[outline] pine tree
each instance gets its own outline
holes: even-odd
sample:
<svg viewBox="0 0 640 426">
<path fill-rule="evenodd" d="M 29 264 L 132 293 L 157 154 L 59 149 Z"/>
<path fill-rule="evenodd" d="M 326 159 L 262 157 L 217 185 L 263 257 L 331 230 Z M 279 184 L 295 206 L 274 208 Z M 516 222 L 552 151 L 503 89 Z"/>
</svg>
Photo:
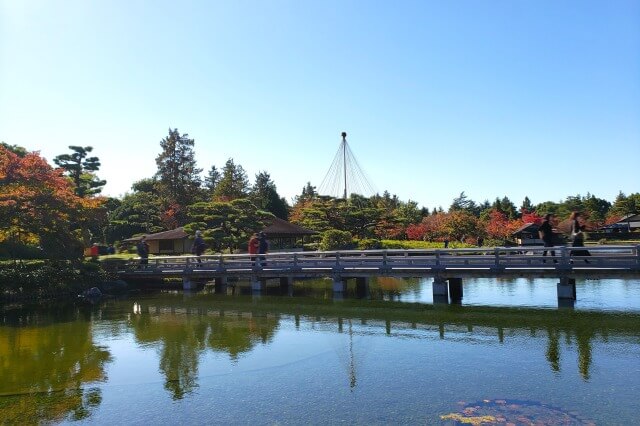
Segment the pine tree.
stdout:
<svg viewBox="0 0 640 426">
<path fill-rule="evenodd" d="M 288 206 L 285 199 L 280 197 L 277 192 L 276 185 L 271 179 L 268 173 L 263 171 L 257 174 L 256 177 L 255 182 L 251 190 L 250 198 L 254 205 L 261 209 L 272 213 L 277 217 L 286 220 L 288 219 Z"/>
<path fill-rule="evenodd" d="M 63 169 L 66 176 L 70 178 L 74 185 L 74 192 L 80 197 L 84 197 L 99 194 L 106 183 L 106 180 L 99 180 L 95 174 L 99 169 L 101 164 L 98 157 L 87 157 L 93 148 L 90 146 L 83 147 L 77 146 L 68 146 L 74 152 L 71 154 L 64 154 L 56 156 L 53 160 L 55 164 Z"/>
<path fill-rule="evenodd" d="M 201 183 L 199 176 L 202 170 L 197 168 L 194 156 L 194 139 L 189 139 L 187 134 L 180 135 L 177 129 L 169 129 L 169 135 L 161 140 L 160 144 L 162 151 L 156 158 L 156 162 L 158 169 L 156 175 L 158 181 L 160 192 L 170 203 L 177 203 L 184 206 L 191 204 L 197 199 L 199 190 Z"/>
<path fill-rule="evenodd" d="M 209 171 L 207 176 L 205 177 L 204 186 L 205 190 L 209 196 L 213 196 L 216 188 L 221 178 L 220 172 L 214 164 Z"/>
<path fill-rule="evenodd" d="M 222 176 L 219 181 L 214 191 L 214 199 L 222 201 L 229 201 L 241 198 L 247 198 L 249 191 L 249 183 L 247 175 L 242 166 L 235 164 L 232 158 L 229 158 L 225 164 L 222 172 Z"/>
</svg>

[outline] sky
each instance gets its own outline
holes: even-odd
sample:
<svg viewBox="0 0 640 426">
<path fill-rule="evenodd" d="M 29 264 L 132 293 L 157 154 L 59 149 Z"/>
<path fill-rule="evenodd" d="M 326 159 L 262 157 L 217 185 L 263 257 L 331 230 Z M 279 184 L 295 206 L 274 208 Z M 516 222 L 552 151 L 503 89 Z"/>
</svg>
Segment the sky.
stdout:
<svg viewBox="0 0 640 426">
<path fill-rule="evenodd" d="M 246 170 L 252 182 L 259 171 L 267 171 L 287 201 L 300 194 L 307 182 L 320 187 L 346 130 L 348 144 L 373 187 L 426 207 L 447 207 L 462 192 L 477 202 L 508 196 L 518 207 L 526 195 L 535 204 L 590 193 L 613 202 L 618 192 L 640 192 L 640 1 L 488 0 L 484 1 L 280 0 L 266 1 L 60 0 L 0 0 L 0 141 L 38 151 L 52 163 L 54 156 L 69 152 L 69 145 L 91 146 L 103 165 L 97 175 L 107 181 L 103 194 L 122 197 L 135 181 L 153 176 L 161 141 L 173 127 L 195 139 L 195 158 L 205 174 L 214 164 L 219 170 L 230 157 Z"/>
</svg>

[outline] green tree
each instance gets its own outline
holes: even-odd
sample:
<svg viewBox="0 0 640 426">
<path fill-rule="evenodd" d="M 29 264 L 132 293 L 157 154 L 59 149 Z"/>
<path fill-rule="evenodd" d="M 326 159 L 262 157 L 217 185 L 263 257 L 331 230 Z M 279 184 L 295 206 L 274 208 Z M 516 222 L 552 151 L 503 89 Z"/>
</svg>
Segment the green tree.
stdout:
<svg viewBox="0 0 640 426">
<path fill-rule="evenodd" d="M 273 214 L 277 217 L 286 220 L 288 219 L 289 207 L 285 199 L 280 197 L 278 194 L 275 183 L 271 180 L 270 175 L 266 172 L 259 172 L 256 176 L 255 182 L 250 192 L 249 198 L 259 209 L 271 212 Z"/>
<path fill-rule="evenodd" d="M 130 194 L 126 194 L 121 201 L 119 205 L 109 212 L 109 217 L 108 224 L 105 231 L 106 240 L 110 243 L 131 237 L 136 234 L 146 234 L 159 232 L 165 229 L 162 225 L 162 221 L 160 212 L 162 211 L 162 201 L 159 196 L 148 192 L 138 192 Z"/>
<path fill-rule="evenodd" d="M 534 211 L 534 207 L 531 201 L 528 196 L 525 196 L 525 197 L 520 208 L 520 212 L 524 213 L 525 212 L 532 212 Z"/>
<path fill-rule="evenodd" d="M 611 208 L 611 203 L 606 200 L 598 198 L 591 194 L 587 194 L 587 195 L 583 201 L 583 205 L 589 217 L 590 222 L 591 222 L 598 227 L 603 225 L 605 221 L 610 208 Z"/>
<path fill-rule="evenodd" d="M 194 139 L 189 139 L 188 134 L 180 134 L 177 129 L 169 129 L 169 135 L 161 140 L 160 144 L 162 151 L 156 158 L 157 170 L 156 177 L 158 181 L 158 185 L 161 195 L 167 200 L 169 204 L 176 203 L 182 206 L 190 205 L 197 200 L 201 183 L 199 175 L 203 169 L 196 168 L 196 161 L 194 155 Z"/>
<path fill-rule="evenodd" d="M 246 173 L 243 167 L 235 164 L 233 159 L 229 158 L 225 164 L 222 172 L 222 176 L 215 188 L 214 193 L 214 199 L 221 201 L 230 201 L 235 199 L 246 198 L 249 193 L 249 181 Z"/>
<path fill-rule="evenodd" d="M 215 192 L 215 190 L 221 178 L 220 171 L 213 164 L 204 180 L 204 187 L 207 194 L 208 198 L 212 198 Z"/>
<path fill-rule="evenodd" d="M 64 174 L 70 178 L 74 185 L 75 192 L 78 196 L 83 197 L 99 194 L 106 183 L 106 180 L 99 180 L 95 174 L 99 169 L 101 165 L 98 157 L 88 157 L 88 154 L 94 149 L 90 146 L 83 147 L 79 146 L 68 146 L 73 152 L 70 154 L 64 154 L 56 156 L 53 161 L 58 166 L 64 170 Z"/>
<path fill-rule="evenodd" d="M 475 215 L 479 215 L 478 207 L 474 201 L 469 199 L 466 195 L 464 191 L 459 194 L 459 196 L 454 199 L 449 209 L 450 212 L 457 211 L 465 211 Z"/>
<path fill-rule="evenodd" d="M 630 196 L 626 196 L 621 190 L 616 197 L 612 206 L 610 210 L 610 215 L 617 217 L 624 217 L 629 215 L 638 213 L 638 210 L 640 206 L 636 204 L 636 197 L 633 196 L 638 194 L 633 194 Z"/>
<path fill-rule="evenodd" d="M 15 145 L 10 145 L 4 142 L 0 142 L 0 146 L 4 147 L 7 150 L 15 154 L 20 157 L 24 157 L 27 155 L 28 151 L 23 147 L 22 147 Z"/>
<path fill-rule="evenodd" d="M 320 250 L 326 251 L 337 250 L 349 249 L 353 248 L 353 240 L 351 234 L 347 231 L 343 231 L 332 229 L 324 232 L 319 246 Z"/>
<path fill-rule="evenodd" d="M 186 232 L 194 234 L 196 230 L 201 230 L 205 240 L 210 246 L 219 251 L 225 249 L 234 250 L 245 246 L 251 234 L 262 229 L 273 220 L 274 215 L 268 212 L 260 210 L 248 199 L 236 199 L 229 202 L 199 202 L 192 205 L 188 208 L 190 222 L 184 228 Z"/>
</svg>

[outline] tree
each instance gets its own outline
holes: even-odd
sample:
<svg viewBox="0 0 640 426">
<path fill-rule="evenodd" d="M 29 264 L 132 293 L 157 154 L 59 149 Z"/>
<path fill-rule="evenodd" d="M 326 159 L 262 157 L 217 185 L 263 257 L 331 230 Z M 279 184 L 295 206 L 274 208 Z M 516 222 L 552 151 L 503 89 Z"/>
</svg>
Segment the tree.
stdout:
<svg viewBox="0 0 640 426">
<path fill-rule="evenodd" d="M 302 202 L 303 202 L 314 199 L 318 195 L 315 186 L 312 186 L 310 182 L 307 182 L 305 186 L 304 188 L 303 186 L 302 192 L 300 196 L 296 197 L 295 203 Z"/>
<path fill-rule="evenodd" d="M 98 157 L 88 157 L 88 154 L 94 149 L 90 146 L 83 147 L 79 146 L 69 146 L 73 153 L 60 155 L 54 158 L 54 163 L 63 169 L 66 176 L 70 178 L 74 185 L 76 194 L 81 197 L 84 197 L 99 194 L 106 183 L 106 180 L 99 180 L 95 174 L 99 169 L 101 164 Z"/>
<path fill-rule="evenodd" d="M 529 196 L 525 196 L 525 197 L 520 208 L 520 212 L 524 214 L 526 212 L 532 212 L 534 209 L 534 207 L 531 201 L 528 197 Z"/>
<path fill-rule="evenodd" d="M 197 230 L 202 231 L 204 240 L 212 247 L 220 251 L 226 248 L 233 250 L 245 245 L 251 234 L 264 228 L 274 218 L 273 214 L 260 210 L 248 199 L 236 199 L 229 202 L 202 202 L 196 203 L 188 208 L 190 222 L 184 228 L 186 232 L 193 234 Z"/>
<path fill-rule="evenodd" d="M 472 214 L 477 215 L 479 214 L 478 208 L 476 204 L 473 200 L 468 199 L 464 191 L 459 194 L 459 196 L 454 199 L 449 209 L 450 212 L 457 211 L 466 211 Z"/>
<path fill-rule="evenodd" d="M 197 200 L 201 183 L 199 176 L 202 170 L 196 167 L 196 162 L 194 156 L 194 139 L 189 139 L 187 134 L 180 134 L 177 129 L 169 129 L 169 135 L 160 141 L 160 145 L 162 149 L 161 153 L 156 157 L 157 171 L 156 176 L 161 195 L 171 203 L 177 203 L 183 206 L 191 204 Z"/>
<path fill-rule="evenodd" d="M 478 220 L 473 214 L 467 211 L 454 211 L 447 214 L 444 218 L 443 229 L 450 238 L 463 242 L 469 238 L 478 234 Z"/>
<path fill-rule="evenodd" d="M 22 147 L 15 145 L 10 145 L 4 142 L 0 142 L 0 146 L 4 147 L 4 148 L 20 157 L 23 157 L 27 155 L 28 151 L 23 147 Z"/>
<path fill-rule="evenodd" d="M 222 176 L 217 185 L 214 192 L 214 199 L 218 201 L 230 201 L 236 199 L 247 197 L 249 192 L 249 181 L 246 173 L 243 167 L 235 164 L 232 158 L 229 158 L 225 164 L 222 172 Z"/>
<path fill-rule="evenodd" d="M 327 251 L 334 250 L 349 249 L 353 247 L 353 240 L 350 232 L 337 230 L 333 230 L 329 230 L 323 233 L 321 241 L 319 246 L 320 250 Z"/>
<path fill-rule="evenodd" d="M 109 220 L 105 232 L 107 242 L 112 243 L 116 241 L 131 237 L 132 235 L 145 233 L 146 234 L 159 232 L 165 229 L 162 224 L 161 212 L 162 210 L 162 201 L 159 196 L 148 192 L 136 192 L 134 193 L 125 195 L 117 207 L 109 213 Z"/>
<path fill-rule="evenodd" d="M 82 228 L 104 201 L 99 198 L 82 198 L 76 194 L 70 180 L 54 169 L 37 153 L 28 153 L 22 157 L 0 145 L 0 241 L 11 241 L 22 244 L 39 245 L 49 258 L 56 259 L 62 258 L 76 260 L 82 256 Z"/>
<path fill-rule="evenodd" d="M 207 193 L 210 198 L 214 195 L 216 187 L 220 180 L 221 176 L 220 172 L 214 164 L 210 169 L 205 179 L 204 183 L 204 187 Z"/>
<path fill-rule="evenodd" d="M 255 182 L 250 192 L 249 198 L 259 209 L 271 212 L 273 214 L 277 217 L 286 220 L 288 219 L 289 207 L 285 199 L 278 195 L 275 183 L 271 180 L 270 175 L 266 172 L 259 172 L 256 176 Z"/>
<path fill-rule="evenodd" d="M 511 229 L 509 223 L 508 216 L 503 212 L 495 209 L 490 212 L 489 216 L 489 220 L 486 222 L 485 227 L 486 234 L 491 238 L 502 240 L 508 239 L 511 234 Z"/>
<path fill-rule="evenodd" d="M 509 219 L 514 219 L 518 217 L 518 212 L 515 206 L 511 200 L 505 195 L 502 199 L 496 198 L 491 208 L 494 209 L 505 214 Z"/>
</svg>

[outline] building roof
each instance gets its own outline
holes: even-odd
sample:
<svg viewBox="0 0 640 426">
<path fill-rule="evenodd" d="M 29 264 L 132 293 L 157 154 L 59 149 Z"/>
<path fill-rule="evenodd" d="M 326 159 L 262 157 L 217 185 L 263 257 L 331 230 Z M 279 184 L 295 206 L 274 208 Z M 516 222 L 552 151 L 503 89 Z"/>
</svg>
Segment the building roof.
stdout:
<svg viewBox="0 0 640 426">
<path fill-rule="evenodd" d="M 289 222 L 279 218 L 274 218 L 271 224 L 262 230 L 268 237 L 282 236 L 295 236 L 312 235 L 317 233 L 317 232 L 300 226 Z"/>
<path fill-rule="evenodd" d="M 184 231 L 182 227 L 178 227 L 178 228 L 171 230 L 150 234 L 145 234 L 147 241 L 156 240 L 165 240 L 184 239 L 190 236 Z M 142 235 L 134 237 L 124 240 L 125 241 L 137 241 L 141 239 Z"/>
<path fill-rule="evenodd" d="M 526 223 L 511 234 L 514 235 L 527 231 L 525 232 L 537 232 L 539 226 L 534 223 Z"/>
<path fill-rule="evenodd" d="M 316 234 L 317 232 L 286 221 L 278 218 L 274 218 L 271 224 L 262 230 L 268 237 L 288 237 L 310 235 Z M 175 229 L 151 234 L 145 234 L 147 241 L 158 240 L 171 240 L 189 238 L 190 236 L 184 230 L 182 226 Z M 135 242 L 140 240 L 142 235 L 123 240 L 129 242 Z"/>
</svg>

